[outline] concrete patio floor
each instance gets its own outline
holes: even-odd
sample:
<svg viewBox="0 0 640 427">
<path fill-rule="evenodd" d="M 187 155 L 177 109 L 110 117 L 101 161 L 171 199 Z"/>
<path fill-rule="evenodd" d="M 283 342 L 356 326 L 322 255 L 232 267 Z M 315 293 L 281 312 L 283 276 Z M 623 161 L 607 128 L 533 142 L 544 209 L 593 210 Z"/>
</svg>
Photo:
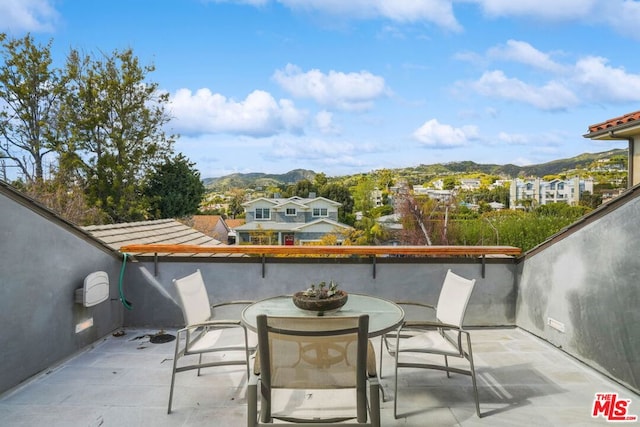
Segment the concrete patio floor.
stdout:
<svg viewBox="0 0 640 427">
<path fill-rule="evenodd" d="M 84 351 L 0 397 L 0 426 L 246 426 L 246 371 L 241 366 L 208 369 L 198 378 L 194 371 L 178 374 L 172 414 L 166 414 L 173 353 L 175 343 L 153 344 L 148 339 L 159 330 L 125 329 L 126 334 L 120 337 L 108 336 Z M 455 375 L 448 379 L 443 372 L 400 370 L 399 419 L 393 418 L 393 360 L 387 353 L 383 354 L 383 382 L 386 398 L 382 405 L 382 426 L 530 426 L 605 425 L 609 423 L 602 416 L 594 419 L 591 415 L 596 393 L 618 393 L 619 398 L 630 399 L 629 415 L 640 415 L 640 396 L 601 375 L 529 333 L 517 329 L 480 329 L 471 331 L 479 384 L 480 403 L 483 419 L 475 415 L 470 377 Z M 380 348 L 376 338 L 376 352 Z"/>
</svg>

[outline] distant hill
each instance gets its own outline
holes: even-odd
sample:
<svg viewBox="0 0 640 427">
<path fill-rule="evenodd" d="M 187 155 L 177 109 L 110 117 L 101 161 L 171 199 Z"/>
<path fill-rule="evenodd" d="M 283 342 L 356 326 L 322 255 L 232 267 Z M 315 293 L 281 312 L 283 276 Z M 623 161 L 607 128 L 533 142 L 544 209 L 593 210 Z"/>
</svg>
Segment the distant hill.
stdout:
<svg viewBox="0 0 640 427">
<path fill-rule="evenodd" d="M 502 175 L 510 177 L 516 177 L 521 175 L 528 176 L 536 176 L 541 177 L 547 175 L 552 175 L 579 168 L 585 168 L 598 159 L 602 159 L 614 156 L 627 156 L 627 149 L 616 149 L 598 153 L 586 153 L 570 158 L 556 160 L 545 163 L 525 166 L 519 166 L 511 164 L 502 165 L 492 164 L 478 164 L 472 161 L 452 162 L 443 164 L 423 165 L 413 168 L 400 169 L 400 172 L 404 171 L 408 171 L 420 172 L 425 174 L 436 175 L 455 173 L 455 174 L 477 172 L 495 175 Z"/>
<path fill-rule="evenodd" d="M 616 156 L 627 156 L 627 149 L 616 149 L 598 153 L 586 153 L 570 158 L 556 160 L 541 164 L 522 166 L 510 164 L 503 165 L 491 164 L 480 164 L 470 161 L 441 163 L 396 169 L 392 169 L 397 175 L 411 179 L 411 177 L 421 179 L 430 176 L 479 172 L 494 175 L 516 177 L 521 175 L 542 177 L 546 175 L 552 175 L 578 168 L 585 168 L 596 160 Z M 216 178 L 207 178 L 203 180 L 205 187 L 210 190 L 221 191 L 233 188 L 244 188 L 267 187 L 273 185 L 292 184 L 304 179 L 313 181 L 316 172 L 303 169 L 296 169 L 284 174 L 249 173 L 245 174 L 238 173 Z"/>
<path fill-rule="evenodd" d="M 205 178 L 203 182 L 206 188 L 213 190 L 227 190 L 233 188 L 254 188 L 260 186 L 265 188 L 272 185 L 290 184 L 294 184 L 299 181 L 305 179 L 312 181 L 317 173 L 313 171 L 301 169 L 296 169 L 283 174 L 248 173 L 246 174 L 238 173 L 232 174 L 217 178 Z"/>
</svg>

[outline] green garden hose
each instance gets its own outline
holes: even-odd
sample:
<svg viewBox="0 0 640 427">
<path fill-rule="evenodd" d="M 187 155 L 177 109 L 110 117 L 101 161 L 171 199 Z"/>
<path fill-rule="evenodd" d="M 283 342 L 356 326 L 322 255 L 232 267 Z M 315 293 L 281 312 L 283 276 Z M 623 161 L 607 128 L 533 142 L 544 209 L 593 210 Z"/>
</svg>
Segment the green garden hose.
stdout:
<svg viewBox="0 0 640 427">
<path fill-rule="evenodd" d="M 123 252 L 123 261 L 120 274 L 119 283 L 119 292 L 120 300 L 125 308 L 129 310 L 132 310 L 132 303 L 131 303 L 125 298 L 123 290 L 123 282 L 126 263 L 127 258 L 127 254 Z"/>
</svg>

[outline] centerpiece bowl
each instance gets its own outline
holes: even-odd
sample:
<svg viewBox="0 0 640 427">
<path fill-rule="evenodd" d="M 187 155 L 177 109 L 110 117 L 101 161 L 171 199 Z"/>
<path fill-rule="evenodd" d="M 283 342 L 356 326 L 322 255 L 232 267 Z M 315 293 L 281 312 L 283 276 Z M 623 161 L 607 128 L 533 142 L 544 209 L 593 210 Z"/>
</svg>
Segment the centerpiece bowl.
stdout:
<svg viewBox="0 0 640 427">
<path fill-rule="evenodd" d="M 330 297 L 322 298 L 318 298 L 314 296 L 308 296 L 303 293 L 305 292 L 296 292 L 293 296 L 293 303 L 300 309 L 318 312 L 334 311 L 345 305 L 348 299 L 348 295 L 347 292 L 340 290 Z"/>
<path fill-rule="evenodd" d="M 338 310 L 345 305 L 348 299 L 348 295 L 345 291 L 337 289 L 338 284 L 332 281 L 327 285 L 324 281 L 317 285 L 313 284 L 305 291 L 297 292 L 292 296 L 292 300 L 295 306 L 303 310 L 315 312 L 320 316 L 328 312 L 333 312 Z"/>
</svg>

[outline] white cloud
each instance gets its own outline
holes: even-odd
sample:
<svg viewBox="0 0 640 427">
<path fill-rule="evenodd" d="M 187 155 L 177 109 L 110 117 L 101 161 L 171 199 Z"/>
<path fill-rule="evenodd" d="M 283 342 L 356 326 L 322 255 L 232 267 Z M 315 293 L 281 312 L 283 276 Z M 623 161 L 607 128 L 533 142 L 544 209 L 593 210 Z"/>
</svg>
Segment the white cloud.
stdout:
<svg viewBox="0 0 640 427">
<path fill-rule="evenodd" d="M 478 131 L 476 126 L 464 126 L 461 128 L 455 128 L 451 125 L 441 124 L 435 119 L 431 119 L 426 122 L 412 134 L 414 138 L 426 146 L 437 148 L 452 148 L 467 145 L 470 140 L 478 139 Z"/>
<path fill-rule="evenodd" d="M 286 130 L 295 132 L 300 131 L 305 121 L 306 114 L 296 108 L 292 101 L 285 99 L 277 101 L 268 93 L 264 91 L 256 90 L 251 93 L 242 101 L 233 100 L 204 88 L 193 93 L 187 89 L 180 89 L 171 97 L 170 104 L 171 114 L 176 118 L 173 122 L 179 132 L 198 133 L 230 133 L 257 136 L 266 136 L 275 134 Z"/>
<path fill-rule="evenodd" d="M 315 117 L 315 124 L 322 134 L 339 134 L 341 131 L 339 127 L 334 123 L 333 118 L 333 113 L 324 110 L 317 113 Z"/>
<path fill-rule="evenodd" d="M 476 81 L 471 84 L 471 87 L 479 93 L 488 96 L 513 101 L 526 103 L 543 110 L 561 110 L 578 104 L 579 100 L 571 90 L 561 83 L 555 81 L 551 81 L 542 86 L 536 86 L 528 84 L 516 78 L 509 78 L 500 70 L 486 72 Z"/>
<path fill-rule="evenodd" d="M 607 100 L 615 102 L 640 101 L 640 74 L 628 74 L 623 68 L 614 68 L 608 65 L 606 58 L 596 57 L 588 57 L 578 61 L 575 67 L 575 81 L 581 88 L 581 93 L 589 95 L 592 99 L 603 100 Z"/>
<path fill-rule="evenodd" d="M 637 30 L 637 26 L 640 21 L 640 2 L 636 1 L 625 0 L 623 1 L 609 1 L 606 5 L 605 10 L 600 15 L 609 25 L 621 34 L 628 36 L 637 40 L 640 40 L 640 35 Z"/>
<path fill-rule="evenodd" d="M 372 151 L 372 147 L 367 144 L 356 144 L 343 140 L 289 136 L 285 137 L 272 138 L 272 147 L 265 153 L 265 157 L 283 162 L 290 161 L 292 166 L 308 163 L 325 166 L 346 166 L 351 167 L 365 165 L 360 156 L 364 153 Z"/>
<path fill-rule="evenodd" d="M 552 76 L 544 85 L 528 83 L 517 78 L 508 78 L 502 70 L 487 71 L 478 79 L 470 84 L 460 83 L 460 87 L 470 87 L 482 95 L 531 105 L 542 110 L 560 110 L 590 102 L 612 102 L 616 103 L 640 101 L 640 74 L 627 72 L 624 68 L 611 66 L 606 58 L 589 56 L 580 59 L 573 64 L 554 61 L 549 54 L 539 51 L 527 42 L 510 40 L 504 45 L 493 47 L 487 51 L 486 59 L 497 59 L 522 63 L 547 72 Z M 466 52 L 465 57 L 471 55 Z"/>
<path fill-rule="evenodd" d="M 529 141 L 526 135 L 519 134 L 512 134 L 504 132 L 500 132 L 498 135 L 498 141 L 506 143 L 510 145 L 526 145 Z"/>
<path fill-rule="evenodd" d="M 276 0 L 280 3 L 292 9 L 323 13 L 350 19 L 368 19 L 383 18 L 402 23 L 429 22 L 448 30 L 458 31 L 462 28 L 454 16 L 451 0 L 431 0 L 427 1 L 405 0 L 310 0 Z"/>
<path fill-rule="evenodd" d="M 556 20 L 579 19 L 590 15 L 599 2 L 610 2 L 613 0 L 469 0 L 478 4 L 487 15 L 496 17 L 511 16 L 523 16 L 540 18 L 548 20 Z"/>
<path fill-rule="evenodd" d="M 58 14 L 49 0 L 2 0 L 0 3 L 0 32 L 42 31 L 52 31 L 53 25 L 58 20 Z"/>
<path fill-rule="evenodd" d="M 282 70 L 277 70 L 272 77 L 279 85 L 293 96 L 300 98 L 310 98 L 322 105 L 351 111 L 372 109 L 374 100 L 385 95 L 388 91 L 385 86 L 385 82 L 383 78 L 364 71 L 357 73 L 346 73 L 334 71 L 325 74 L 316 69 L 305 72 L 295 65 L 289 64 Z"/>
<path fill-rule="evenodd" d="M 522 41 L 512 40 L 508 40 L 506 44 L 489 49 L 488 54 L 490 58 L 507 60 L 521 63 L 532 66 L 536 68 L 553 72 L 559 72 L 563 71 L 564 67 L 552 60 L 549 55 L 538 50 L 528 43 Z"/>
</svg>

